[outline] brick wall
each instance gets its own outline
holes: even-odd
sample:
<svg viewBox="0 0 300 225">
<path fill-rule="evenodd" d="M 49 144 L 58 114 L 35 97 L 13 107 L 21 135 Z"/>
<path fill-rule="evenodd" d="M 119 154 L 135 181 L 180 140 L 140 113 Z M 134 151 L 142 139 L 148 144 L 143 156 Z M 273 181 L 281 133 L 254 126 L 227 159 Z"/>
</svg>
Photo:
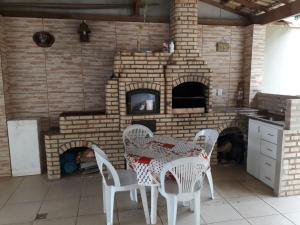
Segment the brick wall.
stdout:
<svg viewBox="0 0 300 225">
<path fill-rule="evenodd" d="M 284 130 L 283 135 L 283 146 L 282 157 L 281 161 L 282 165 L 280 173 L 279 196 L 285 196 L 300 195 L 300 138 L 300 129 L 296 130 Z"/>
<path fill-rule="evenodd" d="M 152 24 L 116 22 L 86 21 L 92 30 L 90 43 L 80 43 L 77 31 L 80 20 L 68 20 L 21 18 L 8 18 L 4 18 L 5 28 L 4 33 L 8 49 L 7 53 L 8 75 L 7 84 L 10 88 L 6 98 L 8 102 L 7 106 L 8 118 L 21 117 L 41 117 L 44 130 L 48 130 L 50 126 L 58 128 L 58 115 L 65 111 L 80 111 L 103 110 L 105 106 L 105 86 L 107 81 L 113 73 L 113 58 L 117 50 L 137 51 L 138 41 L 142 48 L 149 48 L 153 50 L 160 48 L 163 41 L 169 39 L 169 24 Z M 213 96 L 212 101 L 219 106 L 235 106 L 235 97 L 238 83 L 242 78 L 243 54 L 243 27 L 231 27 L 198 25 L 198 48 L 213 71 L 212 82 L 219 88 L 223 89 L 224 96 Z M 54 45 L 48 49 L 39 48 L 33 43 L 32 38 L 33 33 L 41 30 L 46 30 L 52 33 L 56 38 Z M 216 41 L 221 41 L 224 36 L 231 45 L 230 51 L 225 53 L 217 53 L 215 47 Z"/>
<path fill-rule="evenodd" d="M 73 147 L 89 146 L 93 143 L 100 145 L 108 155 L 113 164 L 118 167 L 124 167 L 123 155 L 124 151 L 121 139 L 123 130 L 135 120 L 153 120 L 156 124 L 156 133 L 162 135 L 169 135 L 189 141 L 201 128 L 211 128 L 218 129 L 220 133 L 227 127 L 240 127 L 240 119 L 236 111 L 227 111 L 213 112 L 212 92 L 213 88 L 212 71 L 201 56 L 199 45 L 197 17 L 197 0 L 175 0 L 171 10 L 171 36 L 176 41 L 175 53 L 134 53 L 126 51 L 117 53 L 114 59 L 114 77 L 106 84 L 106 111 L 111 114 L 94 115 L 61 115 L 60 120 L 60 129 L 58 133 L 45 135 L 47 156 L 48 178 L 53 179 L 60 177 L 60 170 L 59 155 Z M 209 90 L 205 94 L 207 98 L 206 113 L 190 113 L 174 111 L 172 105 L 172 89 L 181 83 L 190 81 L 202 83 Z M 128 115 L 126 109 L 126 96 L 128 91 L 147 89 L 158 91 L 160 95 L 160 112 L 152 115 Z M 217 163 L 217 154 L 215 150 L 212 155 L 212 164 Z M 243 76 L 238 76 L 233 82 L 239 82 Z M 138 46 L 142 39 L 138 38 Z"/>
<path fill-rule="evenodd" d="M 3 19 L 4 18 L 0 17 L 0 69 L 0 176 L 7 176 L 11 175 L 10 162 L 8 143 L 6 116 L 5 93 L 7 90 L 5 86 L 4 82 L 6 75 L 6 46 L 4 41 L 3 32 Z"/>
<path fill-rule="evenodd" d="M 286 99 L 286 105 L 285 124 L 286 122 L 285 130 L 283 130 L 283 136 L 281 158 L 280 157 L 281 162 L 279 188 L 278 195 L 283 196 L 300 195 L 300 112 L 300 99 Z"/>
<path fill-rule="evenodd" d="M 156 120 L 156 134 L 163 135 L 168 135 L 188 141 L 192 140 L 197 131 L 203 128 L 212 128 L 216 129 L 220 132 L 227 128 L 236 127 L 243 130 L 245 125 L 236 112 L 213 112 L 205 114 L 163 114 L 142 116 L 114 115 L 100 115 L 64 116 L 60 117 L 60 121 L 61 127 L 60 132 L 49 133 L 45 135 L 45 142 L 47 162 L 48 179 L 55 179 L 60 178 L 61 174 L 60 169 L 59 155 L 73 147 L 89 147 L 93 144 L 99 145 L 105 151 L 113 165 L 119 168 L 124 168 L 124 149 L 122 139 L 122 131 L 134 120 Z M 213 164 L 217 164 L 217 152 L 213 151 L 211 162 Z M 102 126 L 95 129 L 95 124 Z M 77 126 L 74 128 L 74 123 Z M 79 129 L 76 127 L 82 127 Z"/>
<path fill-rule="evenodd" d="M 51 127 L 58 127 L 58 115 L 65 111 L 82 111 L 103 110 L 105 106 L 105 83 L 111 76 L 113 72 L 113 59 L 116 51 L 120 49 L 131 50 L 136 50 L 138 40 L 143 48 L 158 49 L 168 37 L 168 24 L 152 24 L 113 22 L 87 21 L 92 32 L 90 43 L 80 43 L 77 31 L 80 21 L 73 20 L 40 19 L 26 18 L 4 18 L 5 31 L 4 32 L 8 49 L 7 53 L 8 69 L 9 103 L 7 107 L 9 118 L 22 117 L 41 117 L 45 131 Z M 56 40 L 51 48 L 38 48 L 31 39 L 35 31 L 45 30 L 53 34 Z"/>
<path fill-rule="evenodd" d="M 263 77 L 264 69 L 264 54 L 265 46 L 266 30 L 266 26 L 260 25 L 251 25 L 245 28 L 245 37 L 244 60 L 244 102 L 244 106 L 253 106 L 254 103 L 253 100 L 255 96 L 261 89 L 261 85 Z"/>
<path fill-rule="evenodd" d="M 255 96 L 255 100 L 254 100 L 256 108 L 264 110 L 268 110 L 271 114 L 272 113 L 284 116 L 287 108 L 287 100 L 290 99 L 299 99 L 300 97 L 295 96 L 281 95 L 272 94 L 262 93 L 257 93 Z"/>
<path fill-rule="evenodd" d="M 285 115 L 286 129 L 295 130 L 300 130 L 300 99 L 288 99 L 286 102 L 286 111 Z"/>
</svg>

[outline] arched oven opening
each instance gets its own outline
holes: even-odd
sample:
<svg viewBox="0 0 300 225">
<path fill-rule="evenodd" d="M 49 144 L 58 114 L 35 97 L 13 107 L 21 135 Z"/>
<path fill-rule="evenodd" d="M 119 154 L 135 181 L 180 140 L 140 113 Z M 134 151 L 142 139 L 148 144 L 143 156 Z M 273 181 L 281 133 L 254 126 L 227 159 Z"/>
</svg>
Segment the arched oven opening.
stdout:
<svg viewBox="0 0 300 225">
<path fill-rule="evenodd" d="M 174 109 L 195 109 L 195 112 L 207 112 L 208 107 L 209 103 L 208 99 L 209 97 L 209 90 L 207 86 L 199 82 L 184 82 L 173 88 L 172 95 L 172 107 L 174 112 Z"/>
</svg>

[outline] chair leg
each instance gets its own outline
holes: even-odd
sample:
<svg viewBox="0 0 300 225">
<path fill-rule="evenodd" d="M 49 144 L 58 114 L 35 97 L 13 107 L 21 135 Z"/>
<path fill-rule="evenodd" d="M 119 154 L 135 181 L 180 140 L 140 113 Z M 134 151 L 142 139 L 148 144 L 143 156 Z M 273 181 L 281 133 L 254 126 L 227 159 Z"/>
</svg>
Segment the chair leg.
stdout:
<svg viewBox="0 0 300 225">
<path fill-rule="evenodd" d="M 156 224 L 157 222 L 157 202 L 158 194 L 158 190 L 156 186 L 151 186 L 151 224 Z"/>
<path fill-rule="evenodd" d="M 102 180 L 102 194 L 103 198 L 102 196 L 103 200 L 103 212 L 106 213 L 106 186 L 104 182 Z"/>
<path fill-rule="evenodd" d="M 177 198 L 173 196 L 167 196 L 167 211 L 168 221 L 168 225 L 176 225 L 177 209 Z"/>
<path fill-rule="evenodd" d="M 140 188 L 140 190 L 142 201 L 144 212 L 147 225 L 148 224 L 150 224 L 150 218 L 148 206 L 146 191 L 145 186 L 140 186 L 139 190 Z"/>
<path fill-rule="evenodd" d="M 130 193 L 130 197 L 131 201 L 133 201 L 137 203 L 138 203 L 137 190 L 131 190 Z"/>
<path fill-rule="evenodd" d="M 189 203 L 190 210 L 193 212 L 194 212 L 195 206 L 195 200 L 191 200 Z"/>
<path fill-rule="evenodd" d="M 113 225 L 113 220 L 114 204 L 115 191 L 114 189 L 110 187 L 106 187 L 106 213 L 107 225 Z"/>
<path fill-rule="evenodd" d="M 211 168 L 210 168 L 206 171 L 206 175 L 208 180 L 211 193 L 211 198 L 214 199 L 214 191 L 213 180 L 211 170 Z"/>
<path fill-rule="evenodd" d="M 194 199 L 194 202 L 195 208 L 194 212 L 196 225 L 200 225 L 201 221 L 201 198 L 200 191 L 196 191 L 198 192 L 195 192 L 194 197 L 195 195 Z"/>
</svg>

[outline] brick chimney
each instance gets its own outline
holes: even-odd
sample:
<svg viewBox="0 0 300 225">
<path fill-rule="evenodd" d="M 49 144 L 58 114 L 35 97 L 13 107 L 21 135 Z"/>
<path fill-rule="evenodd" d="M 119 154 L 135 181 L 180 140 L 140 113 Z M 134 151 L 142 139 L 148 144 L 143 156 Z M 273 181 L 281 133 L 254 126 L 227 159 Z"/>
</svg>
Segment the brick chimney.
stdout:
<svg viewBox="0 0 300 225">
<path fill-rule="evenodd" d="M 175 103 L 175 97 L 173 94 L 173 90 L 179 85 L 186 83 L 192 85 L 191 83 L 200 83 L 207 88 L 205 88 L 205 99 L 206 103 L 205 112 L 211 112 L 212 108 L 212 93 L 211 70 L 207 65 L 205 61 L 201 56 L 200 49 L 198 46 L 198 0 L 171 0 L 170 23 L 170 37 L 175 43 L 175 52 L 170 58 L 166 68 L 166 113 L 177 113 L 181 111 L 183 113 L 197 113 L 199 109 L 180 108 L 179 110 L 172 104 Z M 191 91 L 191 89 L 187 88 L 187 92 Z"/>
<path fill-rule="evenodd" d="M 176 48 L 175 49 L 181 52 L 192 53 L 198 53 L 198 44 L 197 40 L 198 36 L 198 0 L 171 0 L 170 23 L 170 35 L 172 40 L 175 41 Z"/>
</svg>

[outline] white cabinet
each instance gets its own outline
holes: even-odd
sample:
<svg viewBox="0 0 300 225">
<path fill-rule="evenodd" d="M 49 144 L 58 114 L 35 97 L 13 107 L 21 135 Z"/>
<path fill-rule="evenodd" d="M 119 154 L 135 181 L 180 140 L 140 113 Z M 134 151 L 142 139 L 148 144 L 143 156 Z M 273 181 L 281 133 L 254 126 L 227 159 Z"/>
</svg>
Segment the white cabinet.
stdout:
<svg viewBox="0 0 300 225">
<path fill-rule="evenodd" d="M 12 174 L 14 176 L 19 176 L 39 174 L 41 173 L 40 141 L 39 120 L 11 120 L 7 122 L 8 128 L 9 144 L 11 160 Z"/>
<path fill-rule="evenodd" d="M 281 151 L 282 135 L 282 127 L 270 124 L 266 122 L 250 119 L 249 122 L 248 138 L 247 165 L 247 172 L 259 179 L 263 182 L 269 186 L 273 188 L 275 187 L 276 177 L 277 162 L 278 152 Z"/>
<path fill-rule="evenodd" d="M 259 176 L 259 162 L 260 146 L 261 134 L 261 130 L 259 121 L 251 120 L 251 122 L 249 122 L 248 141 L 248 146 L 247 165 L 247 172 L 254 176 L 257 177 Z"/>
</svg>

